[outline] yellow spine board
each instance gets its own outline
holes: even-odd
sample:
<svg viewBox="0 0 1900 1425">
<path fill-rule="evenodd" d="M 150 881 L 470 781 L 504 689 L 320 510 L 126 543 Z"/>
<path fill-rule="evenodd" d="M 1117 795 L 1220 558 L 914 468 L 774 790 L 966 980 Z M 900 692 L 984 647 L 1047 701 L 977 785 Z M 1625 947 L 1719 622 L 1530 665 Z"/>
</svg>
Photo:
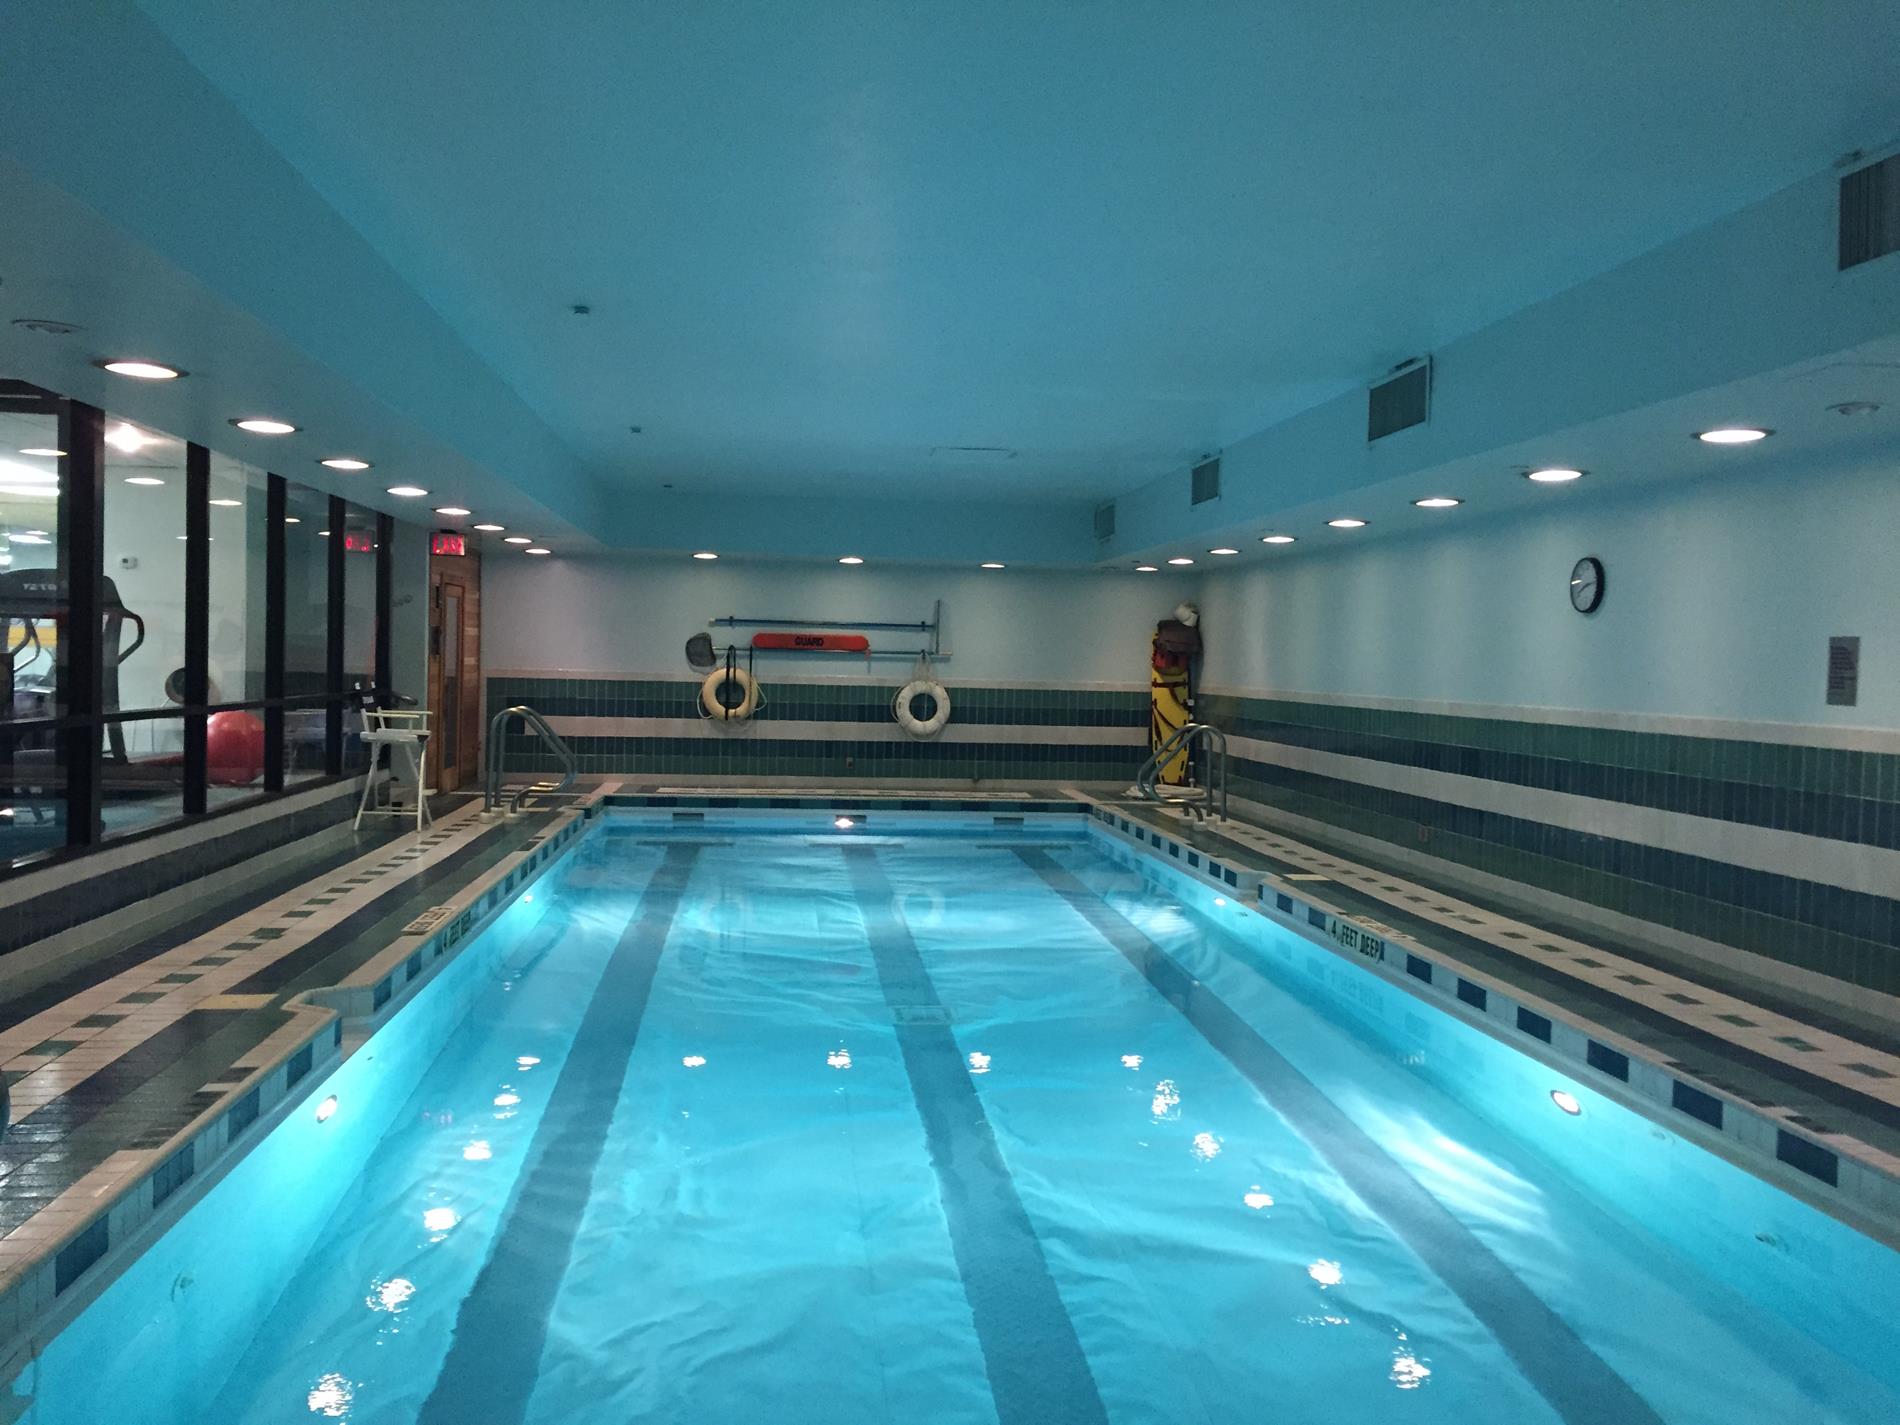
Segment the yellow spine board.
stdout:
<svg viewBox="0 0 1900 1425">
<path fill-rule="evenodd" d="M 1151 752 L 1159 750 L 1163 743 L 1190 720 L 1188 704 L 1188 674 L 1186 668 L 1166 670 L 1155 669 L 1151 660 L 1151 702 L 1150 743 Z M 1183 785 L 1187 779 L 1188 758 L 1184 748 L 1159 767 L 1158 780 L 1170 785 Z"/>
</svg>

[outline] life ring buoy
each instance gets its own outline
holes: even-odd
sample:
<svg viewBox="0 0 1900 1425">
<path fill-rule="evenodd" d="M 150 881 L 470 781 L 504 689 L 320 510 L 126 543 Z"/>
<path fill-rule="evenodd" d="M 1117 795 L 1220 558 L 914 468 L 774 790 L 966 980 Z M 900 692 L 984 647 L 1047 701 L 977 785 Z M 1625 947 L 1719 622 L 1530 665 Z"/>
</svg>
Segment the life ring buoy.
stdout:
<svg viewBox="0 0 1900 1425">
<path fill-rule="evenodd" d="M 906 684 L 897 694 L 893 706 L 895 721 L 912 737 L 925 738 L 934 736 L 942 730 L 950 718 L 951 704 L 947 691 L 941 683 L 929 678 L 917 678 Z M 929 718 L 918 718 L 912 710 L 912 701 L 918 697 L 927 697 L 932 700 L 934 710 Z"/>
<path fill-rule="evenodd" d="M 721 667 L 708 674 L 702 683 L 699 700 L 707 717 L 721 721 L 742 721 L 750 718 L 758 706 L 759 694 L 755 679 L 746 669 Z M 736 703 L 728 705 L 722 696 L 729 682 L 739 690 L 740 696 Z"/>
</svg>

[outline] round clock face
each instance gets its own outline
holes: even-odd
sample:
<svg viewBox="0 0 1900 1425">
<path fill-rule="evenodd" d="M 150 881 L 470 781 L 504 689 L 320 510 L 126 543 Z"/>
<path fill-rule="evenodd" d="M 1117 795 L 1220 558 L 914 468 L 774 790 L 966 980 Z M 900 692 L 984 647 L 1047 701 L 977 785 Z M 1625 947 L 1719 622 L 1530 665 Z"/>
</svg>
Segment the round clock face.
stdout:
<svg viewBox="0 0 1900 1425">
<path fill-rule="evenodd" d="M 1569 582 L 1569 593 L 1573 608 L 1585 614 L 1595 611 L 1602 601 L 1605 585 L 1604 567 L 1600 560 L 1592 556 L 1586 556 L 1575 563 Z"/>
</svg>

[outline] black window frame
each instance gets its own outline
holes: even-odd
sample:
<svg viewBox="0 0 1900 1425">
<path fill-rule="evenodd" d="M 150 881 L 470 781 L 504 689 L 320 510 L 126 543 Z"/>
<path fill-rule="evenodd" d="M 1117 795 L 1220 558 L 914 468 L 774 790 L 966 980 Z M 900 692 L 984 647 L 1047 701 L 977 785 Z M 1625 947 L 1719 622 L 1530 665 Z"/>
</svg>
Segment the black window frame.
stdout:
<svg viewBox="0 0 1900 1425">
<path fill-rule="evenodd" d="M 264 697 L 213 702 L 209 700 L 210 555 L 210 448 L 192 441 L 186 444 L 184 703 L 165 708 L 107 709 L 103 706 L 102 582 L 104 571 L 105 414 L 100 408 L 21 382 L 0 379 L 0 389 L 17 399 L 46 403 L 61 422 L 56 566 L 65 596 L 58 638 L 58 713 L 51 717 L 0 721 L 6 744 L 0 751 L 0 774 L 9 778 L 0 793 L 11 792 L 11 750 L 24 735 L 50 732 L 63 755 L 66 842 L 0 861 L 0 880 L 57 865 L 108 846 L 116 848 L 355 779 L 361 770 L 346 770 L 351 711 L 394 705 L 389 638 L 394 520 L 373 510 L 375 531 L 374 667 L 370 683 L 353 685 L 345 667 L 344 538 L 331 539 L 328 557 L 326 671 L 322 691 L 285 696 L 285 526 L 288 480 L 266 473 Z M 111 725 L 180 718 L 183 724 L 181 814 L 109 835 L 103 815 L 105 729 Z M 254 794 L 210 806 L 206 743 L 209 718 L 225 710 L 260 713 L 264 724 L 264 765 Z M 320 708 L 324 733 L 323 774 L 285 787 L 283 739 L 287 712 Z M 349 505 L 343 497 L 328 493 L 331 527 L 341 535 Z"/>
</svg>

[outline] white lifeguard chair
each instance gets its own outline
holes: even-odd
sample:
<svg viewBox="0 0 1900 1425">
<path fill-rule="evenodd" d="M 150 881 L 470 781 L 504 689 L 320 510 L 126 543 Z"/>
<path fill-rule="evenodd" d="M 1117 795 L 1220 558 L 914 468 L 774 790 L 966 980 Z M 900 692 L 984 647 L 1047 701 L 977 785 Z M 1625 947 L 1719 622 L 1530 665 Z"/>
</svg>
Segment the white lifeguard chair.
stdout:
<svg viewBox="0 0 1900 1425">
<path fill-rule="evenodd" d="M 428 808 L 429 791 L 424 785 L 424 749 L 430 732 L 429 709 L 365 709 L 362 737 L 372 753 L 354 826 L 358 830 L 366 816 L 409 816 L 408 810 L 395 804 L 393 790 L 399 750 L 404 758 L 416 789 L 415 823 L 418 834 L 433 821 Z M 389 774 L 386 795 L 378 795 L 377 770 L 386 749 Z"/>
</svg>

